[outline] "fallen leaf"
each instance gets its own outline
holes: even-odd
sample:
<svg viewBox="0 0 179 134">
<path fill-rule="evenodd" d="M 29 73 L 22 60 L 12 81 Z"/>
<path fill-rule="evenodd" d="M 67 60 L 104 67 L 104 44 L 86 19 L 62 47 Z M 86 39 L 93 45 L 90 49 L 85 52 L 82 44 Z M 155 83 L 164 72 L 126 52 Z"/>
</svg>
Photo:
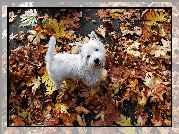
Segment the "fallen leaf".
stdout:
<svg viewBox="0 0 179 134">
<path fill-rule="evenodd" d="M 50 94 L 49 95 L 51 94 L 56 90 L 52 82 L 52 80 L 50 76 L 48 75 L 48 71 L 46 70 L 44 70 L 44 73 L 41 78 L 43 84 L 44 82 L 46 89 L 46 94 Z"/>
<path fill-rule="evenodd" d="M 35 9 L 30 9 L 26 11 L 25 10 L 25 14 L 23 14 L 20 16 L 21 20 L 20 19 L 21 22 L 20 27 L 23 26 L 23 27 L 26 26 L 30 26 L 31 24 L 32 28 L 35 24 L 36 26 L 37 20 L 37 10 Z"/>
<path fill-rule="evenodd" d="M 90 111 L 82 106 L 77 106 L 79 107 L 75 107 L 76 112 L 81 113 L 87 114 L 91 112 Z"/>
<path fill-rule="evenodd" d="M 103 25 L 99 25 L 101 26 L 97 28 L 99 29 L 95 30 L 98 34 L 103 36 L 105 38 L 106 33 L 106 29 L 107 28 L 103 27 Z"/>
<path fill-rule="evenodd" d="M 86 123 L 84 117 L 81 117 L 78 113 L 77 120 L 78 121 L 80 126 L 86 126 Z"/>
<path fill-rule="evenodd" d="M 12 10 L 10 13 L 9 11 L 9 22 L 13 22 L 16 18 L 17 14 L 16 16 Z"/>
</svg>

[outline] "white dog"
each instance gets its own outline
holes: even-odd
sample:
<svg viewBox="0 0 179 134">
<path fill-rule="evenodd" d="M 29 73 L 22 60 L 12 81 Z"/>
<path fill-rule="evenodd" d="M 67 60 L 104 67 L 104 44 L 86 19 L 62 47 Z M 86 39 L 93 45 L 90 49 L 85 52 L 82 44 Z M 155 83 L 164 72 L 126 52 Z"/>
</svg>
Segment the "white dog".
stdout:
<svg viewBox="0 0 179 134">
<path fill-rule="evenodd" d="M 56 42 L 56 40 L 54 36 L 51 37 L 49 43 L 49 47 L 45 58 L 46 62 L 46 67 L 48 70 L 48 72 L 51 77 L 56 88 L 57 90 L 62 84 L 63 80 L 67 79 L 80 80 L 86 85 L 91 87 L 95 87 L 100 80 L 105 70 L 104 68 L 105 62 L 105 55 L 106 51 L 105 50 L 102 42 L 98 39 L 96 34 L 95 34 L 93 30 L 91 33 L 91 37 L 88 43 L 84 44 L 82 44 L 78 42 L 76 43 L 77 49 L 78 47 L 79 54 L 70 54 L 63 52 L 65 53 L 59 53 L 54 56 L 54 50 Z"/>
</svg>

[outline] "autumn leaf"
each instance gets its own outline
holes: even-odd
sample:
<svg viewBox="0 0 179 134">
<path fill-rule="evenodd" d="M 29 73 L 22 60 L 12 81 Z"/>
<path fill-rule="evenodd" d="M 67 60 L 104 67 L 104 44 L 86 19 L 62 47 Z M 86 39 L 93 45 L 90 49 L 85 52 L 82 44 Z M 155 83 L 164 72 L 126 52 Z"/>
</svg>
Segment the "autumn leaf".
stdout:
<svg viewBox="0 0 179 134">
<path fill-rule="evenodd" d="M 164 22 L 168 20 L 166 14 L 165 15 L 163 10 L 158 10 L 156 11 L 152 9 L 152 10 L 147 11 L 146 14 L 144 14 L 145 23 L 150 26 L 153 25 L 155 25 L 161 22 Z"/>
<path fill-rule="evenodd" d="M 110 9 L 108 10 L 110 14 L 110 16 L 114 19 L 118 19 L 124 11 L 123 10 L 119 11 L 118 9 Z"/>
<path fill-rule="evenodd" d="M 46 94 L 50 95 L 51 94 L 56 90 L 52 82 L 52 80 L 50 76 L 48 75 L 48 71 L 46 70 L 44 70 L 44 73 L 41 78 L 42 83 L 44 83 L 46 88 Z"/>
<path fill-rule="evenodd" d="M 138 103 L 140 106 L 144 106 L 147 102 L 147 98 L 144 94 L 142 91 L 141 96 L 136 97 L 138 98 Z"/>
<path fill-rule="evenodd" d="M 128 46 L 126 46 L 126 48 L 125 52 L 127 52 L 127 53 L 136 57 L 140 57 L 141 54 L 140 51 L 136 51 L 140 49 L 139 48 L 140 43 L 135 41 L 132 45 Z M 134 50 L 135 49 L 137 50 Z"/>
<path fill-rule="evenodd" d="M 74 81 L 70 80 L 64 80 L 63 82 L 63 86 L 67 89 L 69 89 L 68 93 L 70 94 L 75 90 L 76 86 L 74 83 Z"/>
<path fill-rule="evenodd" d="M 82 106 L 77 106 L 79 107 L 75 107 L 75 109 L 78 113 L 82 113 L 86 114 L 90 113 L 90 111 Z"/>
<path fill-rule="evenodd" d="M 29 30 L 26 32 L 30 34 L 27 38 L 30 43 L 31 41 L 34 45 L 38 45 L 36 44 L 40 43 L 41 39 L 46 39 L 46 38 L 45 34 L 40 32 L 36 32 L 35 30 Z"/>
<path fill-rule="evenodd" d="M 63 20 L 59 22 L 61 23 L 58 23 L 56 19 L 49 19 L 49 23 L 50 27 L 56 34 L 57 40 L 60 41 L 58 38 L 61 37 L 59 38 L 65 37 L 66 34 L 65 33 L 66 28 L 63 21 Z M 48 26 L 47 24 L 46 26 Z"/>
<path fill-rule="evenodd" d="M 38 75 L 38 79 L 36 79 L 35 77 L 33 77 L 26 83 L 27 84 L 27 86 L 32 86 L 32 93 L 35 94 L 37 88 L 38 89 L 40 87 L 40 85 L 41 84 L 39 80 L 40 79 Z M 33 85 L 33 86 L 32 85 Z"/>
<path fill-rule="evenodd" d="M 46 67 L 41 67 L 39 71 L 38 70 L 38 74 L 42 74 L 46 69 Z"/>
<path fill-rule="evenodd" d="M 170 58 L 170 55 L 169 57 L 168 52 L 171 52 L 171 41 L 164 40 L 162 37 L 161 41 L 163 45 L 164 46 L 154 46 L 154 50 L 151 51 L 150 54 L 155 56 L 156 57 L 160 57 L 160 56 L 167 59 L 168 58 Z"/>
<path fill-rule="evenodd" d="M 86 123 L 84 117 L 82 118 L 78 113 L 77 120 L 78 121 L 80 126 L 86 126 Z"/>
<path fill-rule="evenodd" d="M 130 117 L 128 118 L 121 114 L 117 121 L 115 122 L 118 124 L 122 126 L 133 126 L 131 125 L 131 121 Z"/>
<path fill-rule="evenodd" d="M 18 112 L 18 116 L 24 118 L 28 117 L 27 116 L 27 110 L 24 110 L 23 108 L 22 112 Z"/>
<path fill-rule="evenodd" d="M 26 26 L 30 26 L 28 25 L 34 26 L 37 22 L 37 10 L 35 9 L 31 9 L 24 12 L 26 13 L 24 15 L 23 13 L 20 17 L 21 19 L 21 23 L 20 27 L 23 26 L 23 27 Z"/>
<path fill-rule="evenodd" d="M 64 113 L 69 115 L 68 111 L 66 110 L 70 108 L 65 104 L 63 103 L 56 103 L 55 106 L 56 110 L 60 110 L 61 113 Z"/>
<path fill-rule="evenodd" d="M 158 84 L 162 83 L 162 81 L 159 77 L 155 77 L 151 72 L 147 72 L 146 75 L 144 82 L 145 85 L 152 89 L 158 85 Z"/>
<path fill-rule="evenodd" d="M 22 126 L 23 123 L 24 125 L 23 119 L 19 117 L 18 117 L 13 120 L 14 124 L 11 126 Z"/>
<path fill-rule="evenodd" d="M 11 12 L 9 12 L 9 22 L 13 22 L 16 18 L 17 14 L 16 16 L 13 11 Z"/>
<path fill-rule="evenodd" d="M 97 28 L 99 29 L 95 30 L 98 34 L 103 36 L 105 38 L 106 33 L 106 29 L 107 28 L 103 27 L 103 25 L 99 25 L 101 26 Z"/>
</svg>

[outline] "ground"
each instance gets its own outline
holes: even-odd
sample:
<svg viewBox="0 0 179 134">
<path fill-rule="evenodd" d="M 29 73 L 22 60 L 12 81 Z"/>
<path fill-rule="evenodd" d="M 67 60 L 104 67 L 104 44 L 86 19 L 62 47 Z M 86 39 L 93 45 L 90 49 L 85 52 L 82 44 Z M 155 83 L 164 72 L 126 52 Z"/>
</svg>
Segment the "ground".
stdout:
<svg viewBox="0 0 179 134">
<path fill-rule="evenodd" d="M 37 8 L 37 12 L 33 9 L 28 11 L 31 18 L 24 17 L 26 20 L 21 21 L 21 15 L 26 14 L 28 9 L 10 8 L 9 13 L 10 20 L 9 25 L 9 45 L 8 52 L 9 60 L 8 67 L 9 77 L 8 98 L 9 126 L 65 126 L 171 126 L 171 8 L 157 9 L 91 9 L 86 9 L 82 8 L 74 9 L 59 9 L 51 8 L 47 9 Z M 69 53 L 77 53 L 75 42 L 80 41 L 84 43 L 88 41 L 91 31 L 95 31 L 103 43 L 107 52 L 105 69 L 107 70 L 107 75 L 102 81 L 97 90 L 92 90 L 84 85 L 81 81 L 72 81 L 64 83 L 64 89 L 57 91 L 56 92 L 45 68 L 44 57 L 48 48 L 47 44 L 50 36 L 55 35 L 58 40 L 55 50 L 57 52 L 65 51 Z M 33 26 L 28 24 L 27 20 L 32 21 Z"/>
</svg>

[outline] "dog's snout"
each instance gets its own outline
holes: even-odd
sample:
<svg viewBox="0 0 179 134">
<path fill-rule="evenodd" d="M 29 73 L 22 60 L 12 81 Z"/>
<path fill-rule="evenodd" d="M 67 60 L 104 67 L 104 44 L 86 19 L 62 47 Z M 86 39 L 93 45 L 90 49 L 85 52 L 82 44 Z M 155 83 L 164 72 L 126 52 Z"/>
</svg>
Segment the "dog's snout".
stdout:
<svg viewBox="0 0 179 134">
<path fill-rule="evenodd" d="M 94 61 L 96 65 L 100 65 L 100 61 L 97 57 Z"/>
</svg>

